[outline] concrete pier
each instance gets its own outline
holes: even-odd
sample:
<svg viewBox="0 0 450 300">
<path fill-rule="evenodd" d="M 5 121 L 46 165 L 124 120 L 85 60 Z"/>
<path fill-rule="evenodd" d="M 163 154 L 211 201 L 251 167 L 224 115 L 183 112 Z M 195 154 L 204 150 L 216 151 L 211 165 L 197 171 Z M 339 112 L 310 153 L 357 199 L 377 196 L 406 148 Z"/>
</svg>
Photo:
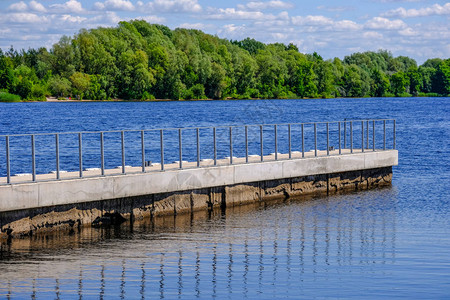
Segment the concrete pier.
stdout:
<svg viewBox="0 0 450 300">
<path fill-rule="evenodd" d="M 100 176 L 97 170 L 88 171 L 85 178 L 71 178 L 70 172 L 60 180 L 45 180 L 47 175 L 40 175 L 39 182 L 26 182 L 0 186 L 0 235 L 18 235 L 59 228 L 87 225 L 100 225 L 128 219 L 134 219 L 192 212 L 268 200 L 300 196 L 313 193 L 334 193 L 340 191 L 351 191 L 371 188 L 390 184 L 392 177 L 392 167 L 398 164 L 398 150 L 381 150 L 368 152 L 352 153 L 343 151 L 342 155 L 338 155 L 337 151 L 331 151 L 329 155 L 319 156 L 309 153 L 303 158 L 296 152 L 289 160 L 286 154 L 279 154 L 277 160 L 270 160 L 270 156 L 265 157 L 262 163 L 258 157 L 251 158 L 247 164 L 244 158 L 233 159 L 233 166 L 221 160 L 216 166 L 205 160 L 199 169 L 193 161 L 185 163 L 184 169 L 177 169 L 177 164 L 168 165 L 164 172 L 150 169 L 146 173 L 138 172 L 139 168 L 127 167 L 127 174 Z"/>
</svg>

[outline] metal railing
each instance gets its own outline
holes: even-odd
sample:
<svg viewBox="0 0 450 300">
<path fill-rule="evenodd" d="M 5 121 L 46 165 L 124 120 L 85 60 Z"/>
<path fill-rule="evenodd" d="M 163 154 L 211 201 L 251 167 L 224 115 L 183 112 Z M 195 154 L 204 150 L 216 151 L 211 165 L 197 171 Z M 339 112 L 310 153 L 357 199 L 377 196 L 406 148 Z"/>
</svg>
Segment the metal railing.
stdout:
<svg viewBox="0 0 450 300">
<path fill-rule="evenodd" d="M 379 151 L 396 148 L 396 121 L 392 119 L 374 119 L 372 120 L 350 120 L 331 122 L 245 125 L 137 130 L 68 132 L 4 135 L 0 136 L 0 160 L 0 184 L 13 184 L 21 180 L 10 180 L 16 176 L 24 176 L 29 179 L 24 181 L 59 180 L 70 177 L 61 178 L 62 173 L 70 172 L 80 178 L 85 177 L 85 173 L 97 172 L 95 176 L 104 176 L 139 172 L 164 171 L 169 167 L 179 169 L 198 167 L 208 167 L 227 164 L 262 162 L 268 160 L 293 159 L 326 155 L 339 155 L 370 151 Z M 55 175 L 39 176 L 50 173 Z"/>
</svg>

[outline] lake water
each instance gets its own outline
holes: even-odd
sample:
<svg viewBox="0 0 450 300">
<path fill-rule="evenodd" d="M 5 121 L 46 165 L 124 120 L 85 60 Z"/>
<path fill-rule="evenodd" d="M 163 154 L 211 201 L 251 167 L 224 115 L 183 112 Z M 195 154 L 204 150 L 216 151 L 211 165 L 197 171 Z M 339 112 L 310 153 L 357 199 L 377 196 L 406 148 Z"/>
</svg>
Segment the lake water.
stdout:
<svg viewBox="0 0 450 300">
<path fill-rule="evenodd" d="M 68 235 L 58 234 L 13 240 L 10 244 L 2 241 L 0 255 L 0 298 L 23 299 L 81 299 L 220 298 L 258 298 L 262 299 L 285 298 L 371 298 L 450 299 L 450 98 L 402 98 L 398 99 L 353 99 L 307 100 L 168 102 L 148 103 L 0 103 L 0 134 L 47 132 L 137 129 L 225 125 L 290 123 L 352 119 L 393 118 L 397 119 L 397 148 L 399 152 L 399 166 L 394 168 L 393 186 L 389 188 L 320 198 L 306 198 L 259 207 L 242 207 L 227 211 L 166 218 L 106 229 L 88 229 Z"/>
</svg>

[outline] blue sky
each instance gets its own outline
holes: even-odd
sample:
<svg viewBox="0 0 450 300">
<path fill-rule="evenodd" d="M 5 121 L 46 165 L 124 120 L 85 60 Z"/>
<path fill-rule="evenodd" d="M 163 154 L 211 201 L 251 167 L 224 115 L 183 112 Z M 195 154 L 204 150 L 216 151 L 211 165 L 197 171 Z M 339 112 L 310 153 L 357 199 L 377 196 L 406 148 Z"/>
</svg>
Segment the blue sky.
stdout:
<svg viewBox="0 0 450 300">
<path fill-rule="evenodd" d="M 236 0 L 228 1 L 206 0 L 143 0 L 139 1 L 113 0 L 86 1 L 76 0 L 49 1 L 45 0 L 22 1 L 12 0 L 0 0 L 0 48 L 7 49 L 12 45 L 17 49 L 43 46 L 50 48 L 63 35 L 73 35 L 83 28 L 95 28 L 101 26 L 116 26 L 120 20 L 143 19 L 151 23 L 163 24 L 173 29 L 179 27 L 199 29 L 223 38 L 239 40 L 250 37 L 266 43 L 280 42 L 297 44 L 301 52 L 310 53 L 316 51 L 325 58 L 341 57 L 356 52 L 383 49 L 390 50 L 395 56 L 402 55 L 412 57 L 422 64 L 426 59 L 435 57 L 450 58 L 450 2 L 433 0 L 386 0 L 332 1 Z"/>
</svg>

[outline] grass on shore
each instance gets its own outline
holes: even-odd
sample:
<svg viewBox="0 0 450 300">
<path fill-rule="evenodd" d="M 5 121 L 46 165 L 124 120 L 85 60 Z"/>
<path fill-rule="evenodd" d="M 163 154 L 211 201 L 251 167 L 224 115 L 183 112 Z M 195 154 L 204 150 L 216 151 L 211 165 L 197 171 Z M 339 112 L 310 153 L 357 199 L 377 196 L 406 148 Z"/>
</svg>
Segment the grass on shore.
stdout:
<svg viewBox="0 0 450 300">
<path fill-rule="evenodd" d="M 0 102 L 19 102 L 21 101 L 21 97 L 17 95 L 8 93 L 9 92 L 0 92 Z"/>
</svg>

